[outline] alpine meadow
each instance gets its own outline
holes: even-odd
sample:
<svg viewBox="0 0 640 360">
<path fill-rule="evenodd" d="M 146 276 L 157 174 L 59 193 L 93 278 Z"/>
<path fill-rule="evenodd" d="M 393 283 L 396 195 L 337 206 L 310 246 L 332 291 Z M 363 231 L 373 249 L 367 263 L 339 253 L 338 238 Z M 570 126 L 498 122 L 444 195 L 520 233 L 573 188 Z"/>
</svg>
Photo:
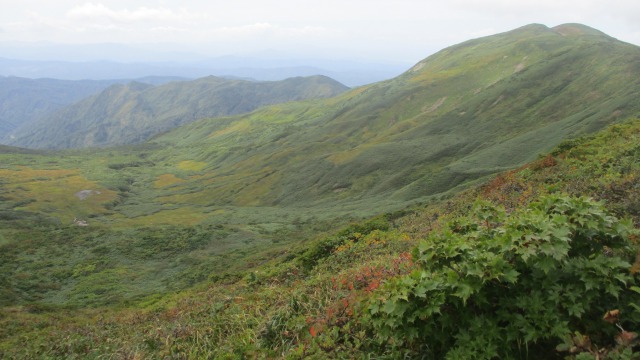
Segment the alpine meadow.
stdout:
<svg viewBox="0 0 640 360">
<path fill-rule="evenodd" d="M 474 39 L 443 49 L 392 79 L 350 89 L 324 75 L 267 82 L 217 78 L 59 83 L 51 80 L 39 84 L 40 108 L 24 97 L 1 96 L 26 104 L 19 111 L 0 107 L 0 130 L 6 145 L 0 145 L 0 358 L 15 359 L 638 359 L 640 348 L 640 48 L 578 23 L 551 27 L 533 23 L 501 34 Z M 20 116 L 34 119 L 18 127 Z"/>
</svg>

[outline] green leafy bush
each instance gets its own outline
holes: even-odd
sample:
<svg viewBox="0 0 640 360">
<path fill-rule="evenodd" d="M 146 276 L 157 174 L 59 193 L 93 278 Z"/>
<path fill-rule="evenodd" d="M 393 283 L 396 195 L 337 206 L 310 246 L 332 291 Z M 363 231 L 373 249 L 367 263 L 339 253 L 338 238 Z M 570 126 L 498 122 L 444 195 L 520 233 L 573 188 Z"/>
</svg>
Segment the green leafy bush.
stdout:
<svg viewBox="0 0 640 360">
<path fill-rule="evenodd" d="M 387 218 L 380 216 L 363 223 L 359 223 L 353 224 L 338 233 L 334 236 L 324 238 L 314 244 L 299 257 L 300 264 L 306 269 L 310 269 L 318 263 L 321 259 L 329 257 L 339 246 L 349 241 L 356 241 L 362 237 L 376 230 L 381 230 L 385 231 L 389 229 L 391 224 Z"/>
<path fill-rule="evenodd" d="M 367 307 L 380 344 L 395 356 L 420 354 L 435 358 L 551 358 L 568 355 L 558 350 L 570 350 L 574 353 L 604 352 L 610 355 L 631 351 L 630 344 L 616 345 L 614 338 L 621 328 L 634 329 L 638 325 L 629 314 L 634 314 L 631 305 L 639 302 L 640 296 L 629 288 L 638 282 L 628 270 L 634 253 L 629 240 L 634 231 L 630 223 L 607 214 L 601 204 L 586 198 L 572 198 L 564 196 L 548 196 L 520 211 L 507 215 L 503 209 L 486 202 L 476 202 L 471 215 L 449 222 L 448 228 L 423 240 L 413 254 L 419 269 L 389 282 L 379 296 L 373 297 Z M 556 346 L 572 336 L 579 333 L 582 339 L 588 339 L 589 347 Z M 624 320 L 616 326 L 602 321 L 603 314 L 612 309 L 619 310 Z"/>
</svg>

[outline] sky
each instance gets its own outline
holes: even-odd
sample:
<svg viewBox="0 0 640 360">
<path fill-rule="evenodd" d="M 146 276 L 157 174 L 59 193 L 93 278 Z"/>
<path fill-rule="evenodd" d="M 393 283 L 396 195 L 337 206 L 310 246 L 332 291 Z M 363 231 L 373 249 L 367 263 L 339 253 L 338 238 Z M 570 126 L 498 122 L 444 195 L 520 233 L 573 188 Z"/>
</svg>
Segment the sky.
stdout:
<svg viewBox="0 0 640 360">
<path fill-rule="evenodd" d="M 21 42 L 67 44 L 83 44 L 115 43 L 162 51 L 197 53 L 204 56 L 247 55 L 268 52 L 293 56 L 384 61 L 402 63 L 414 63 L 443 48 L 470 39 L 506 31 L 531 23 L 540 23 L 551 27 L 565 23 L 577 22 L 593 27 L 621 40 L 640 45 L 640 0 L 396 0 L 215 0 L 207 1 L 185 0 L 0 0 L 0 44 Z"/>
</svg>

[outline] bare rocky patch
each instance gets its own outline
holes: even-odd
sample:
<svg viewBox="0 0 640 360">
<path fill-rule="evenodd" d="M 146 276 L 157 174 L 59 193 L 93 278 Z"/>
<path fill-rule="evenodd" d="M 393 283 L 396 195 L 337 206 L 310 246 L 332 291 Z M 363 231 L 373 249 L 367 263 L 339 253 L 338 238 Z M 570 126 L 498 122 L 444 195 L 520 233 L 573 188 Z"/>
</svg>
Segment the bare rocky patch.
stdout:
<svg viewBox="0 0 640 360">
<path fill-rule="evenodd" d="M 73 194 L 81 200 L 85 200 L 89 197 L 93 195 L 97 195 L 101 194 L 101 192 L 96 190 L 83 190 Z"/>
</svg>

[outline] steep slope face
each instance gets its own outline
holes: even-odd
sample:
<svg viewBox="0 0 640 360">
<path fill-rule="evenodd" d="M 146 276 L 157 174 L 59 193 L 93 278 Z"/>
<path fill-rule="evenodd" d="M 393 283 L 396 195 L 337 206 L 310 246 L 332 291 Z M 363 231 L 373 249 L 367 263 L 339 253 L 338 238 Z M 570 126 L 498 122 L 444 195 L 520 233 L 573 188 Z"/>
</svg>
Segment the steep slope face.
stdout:
<svg viewBox="0 0 640 360">
<path fill-rule="evenodd" d="M 207 164 L 188 189 L 193 200 L 206 199 L 207 203 L 231 203 L 240 205 L 309 204 L 325 201 L 380 199 L 386 201 L 405 201 L 444 192 L 458 185 L 525 162 L 548 150 L 565 138 L 596 131 L 606 125 L 638 113 L 640 89 L 640 48 L 621 42 L 582 25 L 568 24 L 553 28 L 533 24 L 505 33 L 470 41 L 445 49 L 421 62 L 396 79 L 356 89 L 330 100 L 273 107 L 240 117 L 201 121 L 175 131 L 154 141 L 160 144 L 180 147 L 189 158 Z M 168 151 L 158 154 L 157 160 L 174 157 Z M 194 191 L 198 184 L 206 184 L 206 190 Z"/>
<path fill-rule="evenodd" d="M 146 84 L 135 82 L 124 85 L 115 85 L 95 96 L 68 107 L 28 128 L 23 128 L 9 144 L 34 148 L 70 148 L 129 144 L 141 142 L 156 134 L 202 118 L 245 113 L 264 105 L 310 98 L 321 98 L 334 96 L 346 90 L 345 86 L 329 78 L 318 76 L 304 78 L 293 78 L 276 82 L 255 82 L 208 77 L 192 81 L 175 82 L 156 87 Z"/>
<path fill-rule="evenodd" d="M 82 99 L 93 95 L 103 90 L 118 81 L 94 81 L 90 80 L 74 81 L 47 79 L 30 79 L 15 77 L 0 77 L 0 140 L 11 135 L 15 130 L 22 126 L 26 126 L 44 116 Z"/>
</svg>

